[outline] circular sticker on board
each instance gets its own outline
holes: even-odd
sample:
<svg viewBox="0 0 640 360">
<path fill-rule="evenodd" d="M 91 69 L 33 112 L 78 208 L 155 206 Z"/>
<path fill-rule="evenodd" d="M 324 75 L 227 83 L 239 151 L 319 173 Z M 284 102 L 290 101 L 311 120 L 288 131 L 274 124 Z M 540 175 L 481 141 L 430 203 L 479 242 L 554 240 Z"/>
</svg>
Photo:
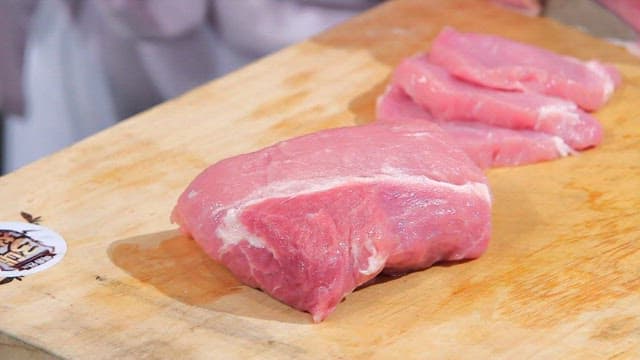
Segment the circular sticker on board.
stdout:
<svg viewBox="0 0 640 360">
<path fill-rule="evenodd" d="M 24 276 L 47 269 L 58 263 L 65 255 L 67 248 L 66 243 L 60 235 L 49 229 L 39 225 L 29 223 L 13 222 L 0 222 L 0 278 Z"/>
</svg>

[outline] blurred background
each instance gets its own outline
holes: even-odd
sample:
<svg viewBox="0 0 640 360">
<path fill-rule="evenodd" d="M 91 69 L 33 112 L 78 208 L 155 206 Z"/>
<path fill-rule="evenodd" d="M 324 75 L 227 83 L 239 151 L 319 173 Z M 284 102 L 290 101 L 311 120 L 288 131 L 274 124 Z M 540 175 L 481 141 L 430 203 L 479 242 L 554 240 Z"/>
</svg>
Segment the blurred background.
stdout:
<svg viewBox="0 0 640 360">
<path fill-rule="evenodd" d="M 369 8 L 377 0 L 299 0 L 293 1 L 271 0 L 0 0 L 0 111 L 2 115 L 2 171 L 6 173 L 68 145 L 132 115 L 222 75 L 269 53 L 310 36 Z"/>
<path fill-rule="evenodd" d="M 0 0 L 0 173 L 7 173 L 60 149 L 132 115 L 222 75 L 281 48 L 307 38 L 375 5 L 383 0 Z M 632 51 L 637 51 L 636 33 L 630 25 L 640 26 L 640 0 L 546 0 L 492 0 L 501 5 L 529 16 L 549 16 L 625 45 Z"/>
</svg>

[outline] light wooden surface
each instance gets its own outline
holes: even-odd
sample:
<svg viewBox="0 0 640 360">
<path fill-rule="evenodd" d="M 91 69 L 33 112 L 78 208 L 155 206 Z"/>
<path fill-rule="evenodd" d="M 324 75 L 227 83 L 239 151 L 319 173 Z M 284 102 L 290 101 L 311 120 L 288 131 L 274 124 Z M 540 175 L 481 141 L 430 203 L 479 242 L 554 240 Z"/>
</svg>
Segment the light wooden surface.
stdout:
<svg viewBox="0 0 640 360">
<path fill-rule="evenodd" d="M 64 358 L 92 359 L 193 358 L 345 358 L 493 358 L 640 359 L 640 97 L 640 62 L 622 50 L 548 20 L 526 18 L 478 1 L 397 0 L 383 5 L 308 42 L 302 43 L 150 110 L 37 163 L 0 178 L 0 220 L 18 220 L 21 209 L 43 217 L 43 224 L 61 233 L 70 245 L 65 260 L 46 271 L 0 286 L 0 332 L 5 334 L 0 342 L 0 358 L 10 357 L 15 348 L 33 347 Z M 349 296 L 324 323 L 312 325 L 309 315 L 292 310 L 260 292 L 240 285 L 226 270 L 206 258 L 192 242 L 177 234 L 168 217 L 177 196 L 194 176 L 212 162 L 284 139 L 324 128 L 371 121 L 375 97 L 380 93 L 392 67 L 403 57 L 427 48 L 430 40 L 445 23 L 465 30 L 499 34 L 583 58 L 597 58 L 617 64 L 624 74 L 624 85 L 597 116 L 605 126 L 605 141 L 599 148 L 561 161 L 489 171 L 494 198 L 494 232 L 489 251 L 478 260 L 452 266 L 439 266 L 362 289 Z"/>
</svg>

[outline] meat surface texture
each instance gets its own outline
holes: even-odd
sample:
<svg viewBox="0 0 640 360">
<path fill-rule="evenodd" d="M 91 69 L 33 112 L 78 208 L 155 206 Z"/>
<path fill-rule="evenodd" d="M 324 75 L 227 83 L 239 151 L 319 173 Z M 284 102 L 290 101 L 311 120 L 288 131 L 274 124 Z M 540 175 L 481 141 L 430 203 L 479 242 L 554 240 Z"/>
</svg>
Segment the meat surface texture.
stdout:
<svg viewBox="0 0 640 360">
<path fill-rule="evenodd" d="M 441 31 L 432 44 L 428 59 L 433 63 L 441 66 L 457 77 L 473 83 L 498 89 L 535 92 L 559 97 L 572 101 L 582 108 L 590 111 L 599 109 L 609 99 L 620 79 L 619 73 L 612 67 L 596 61 L 583 62 L 573 57 L 563 56 L 541 48 L 491 35 L 459 32 L 451 28 L 446 28 Z"/>
<path fill-rule="evenodd" d="M 261 289 L 277 299 L 298 309 L 310 312 L 316 322 L 324 320 L 346 295 L 381 272 L 399 273 L 426 268 L 439 261 L 477 258 L 486 249 L 490 235 L 491 199 L 484 175 L 459 148 L 453 146 L 439 127 L 424 121 L 406 121 L 401 124 L 381 123 L 323 131 L 285 141 L 259 151 L 223 160 L 211 166 L 198 176 L 181 195 L 171 218 L 213 258 L 228 267 L 235 276 L 247 285 Z"/>
<path fill-rule="evenodd" d="M 399 122 L 420 120 L 433 122 L 439 125 L 459 147 L 463 149 L 472 160 L 481 168 L 522 165 L 546 161 L 569 155 L 573 150 L 563 142 L 561 138 L 540 132 L 525 130 L 516 130 L 477 123 L 458 121 L 443 121 L 433 118 L 430 113 L 419 106 L 397 85 L 390 85 L 382 96 L 378 99 L 376 113 L 378 121 Z"/>
<path fill-rule="evenodd" d="M 430 62 L 427 54 L 422 54 L 404 60 L 396 69 L 393 76 L 393 82 L 401 87 L 415 102 L 428 111 L 435 118 L 442 120 L 476 122 L 506 128 L 535 130 L 559 137 L 568 145 L 574 149 L 579 150 L 591 147 L 600 143 L 602 136 L 602 128 L 598 121 L 590 115 L 580 109 L 572 102 L 536 93 L 527 93 L 492 89 L 457 79 L 451 75 L 444 69 Z"/>
</svg>

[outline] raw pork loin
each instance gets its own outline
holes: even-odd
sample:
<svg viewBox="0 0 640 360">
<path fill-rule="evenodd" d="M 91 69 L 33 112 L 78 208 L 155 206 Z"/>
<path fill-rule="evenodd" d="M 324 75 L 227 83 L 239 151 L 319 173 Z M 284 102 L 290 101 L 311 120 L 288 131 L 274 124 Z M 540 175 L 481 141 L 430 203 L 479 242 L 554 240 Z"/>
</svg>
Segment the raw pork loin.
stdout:
<svg viewBox="0 0 640 360">
<path fill-rule="evenodd" d="M 441 67 L 433 64 L 428 59 L 428 54 L 422 54 L 404 60 L 397 68 L 393 76 L 393 82 L 398 85 L 418 104 L 429 111 L 433 117 L 443 120 L 472 121 L 506 128 L 534 130 L 557 136 L 574 149 L 580 150 L 600 144 L 603 129 L 597 120 L 579 108 L 572 102 L 540 94 L 497 90 L 473 84 L 456 79 Z"/>
<path fill-rule="evenodd" d="M 555 159 L 570 154 L 573 150 L 563 142 L 561 138 L 540 132 L 525 130 L 516 130 L 477 123 L 457 121 L 443 121 L 434 118 L 417 104 L 397 85 L 390 85 L 382 96 L 378 98 L 376 113 L 378 121 L 385 121 L 400 122 L 416 120 L 430 121 L 438 124 L 458 146 L 462 148 L 467 154 L 479 167 L 484 168 L 503 166 L 514 166 L 528 164 Z"/>
<path fill-rule="evenodd" d="M 311 313 L 315 322 L 325 319 L 346 295 L 381 272 L 398 273 L 425 268 L 439 261 L 479 257 L 486 248 L 490 234 L 491 199 L 484 175 L 461 150 L 451 144 L 440 128 L 425 121 L 405 121 L 401 125 L 380 123 L 328 130 L 288 140 L 256 152 L 223 160 L 209 167 L 192 182 L 178 200 L 172 218 L 186 234 L 191 235 L 210 256 L 224 264 L 244 283 L 261 289 L 285 303 Z"/>
<path fill-rule="evenodd" d="M 441 31 L 432 44 L 429 56 L 431 62 L 444 68 L 450 73 L 467 81 L 493 88 L 507 90 L 530 91 L 560 97 L 571 101 L 586 110 L 597 110 L 609 99 L 615 87 L 620 81 L 620 76 L 614 68 L 595 61 L 583 62 L 575 58 L 561 55 L 533 46 L 491 35 L 459 32 L 451 28 L 446 28 Z"/>
</svg>

